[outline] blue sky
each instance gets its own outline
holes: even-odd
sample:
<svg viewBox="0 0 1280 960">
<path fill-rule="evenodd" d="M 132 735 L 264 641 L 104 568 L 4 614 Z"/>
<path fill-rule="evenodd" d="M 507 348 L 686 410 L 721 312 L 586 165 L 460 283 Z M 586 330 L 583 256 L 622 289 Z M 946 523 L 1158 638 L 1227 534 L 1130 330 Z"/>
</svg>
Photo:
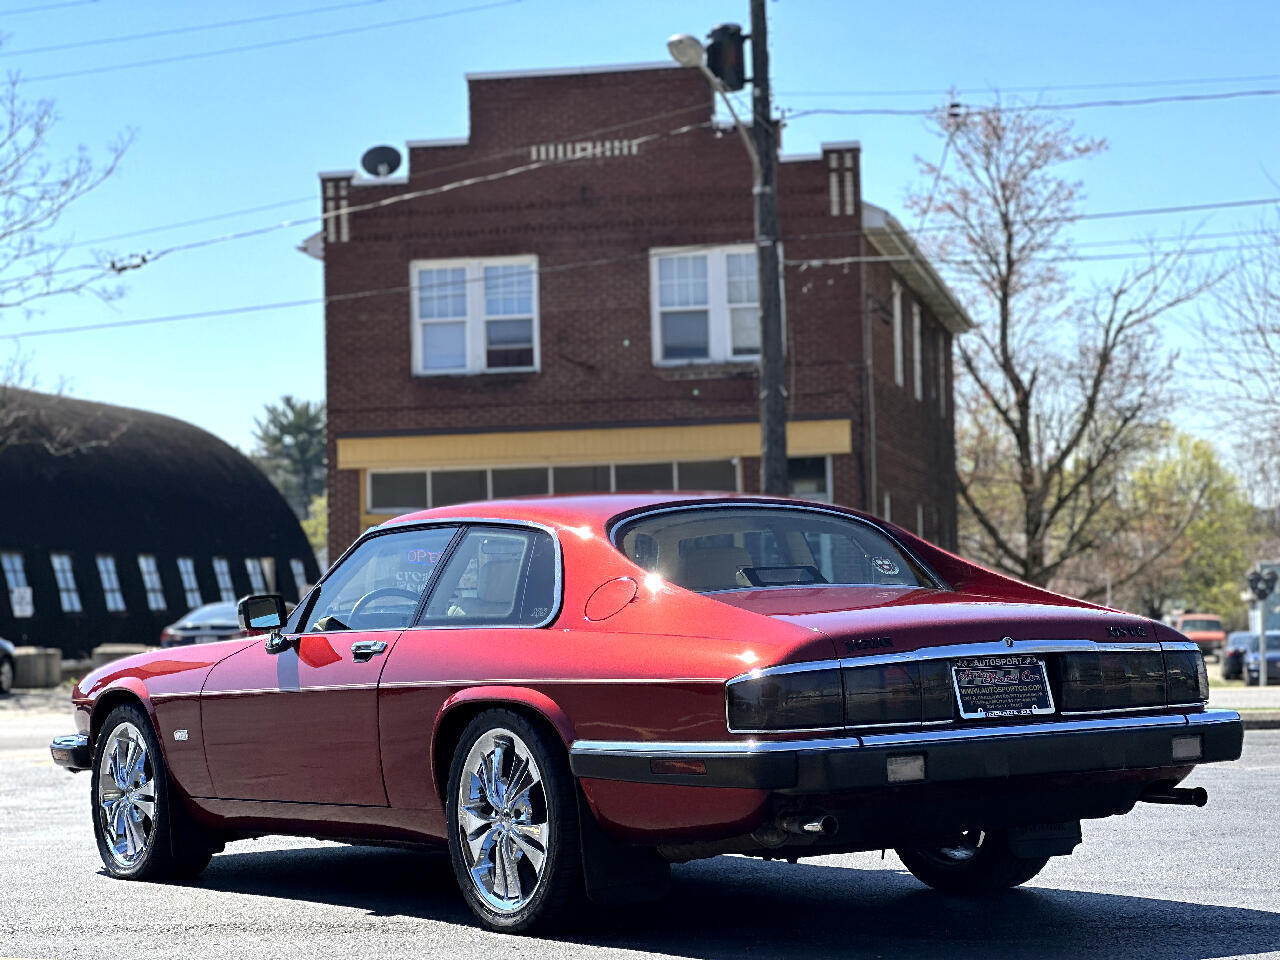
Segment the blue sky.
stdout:
<svg viewBox="0 0 1280 960">
<path fill-rule="evenodd" d="M 55 99 L 60 117 L 53 146 L 64 153 L 82 143 L 97 152 L 126 128 L 137 136 L 117 175 L 68 214 L 60 227 L 66 238 L 83 241 L 287 201 L 275 209 L 101 244 L 123 256 L 317 213 L 317 171 L 354 168 L 368 146 L 467 134 L 466 72 L 662 60 L 671 32 L 702 34 L 718 21 L 747 21 L 747 2 L 522 0 L 397 26 L 214 56 L 207 52 L 481 6 L 473 0 L 262 0 L 208 4 L 96 0 L 19 13 L 57 0 L 8 0 L 0 10 L 0 63 L 24 75 L 26 95 Z M 1078 2 L 1068 6 L 1017 2 L 887 4 L 822 0 L 779 0 L 768 3 L 776 103 L 784 109 L 933 106 L 952 85 L 979 102 L 995 89 L 1105 83 L 1105 88 L 1024 94 L 1048 103 L 1280 88 L 1273 43 L 1280 34 L 1280 3 Z M 76 396 L 156 410 L 190 420 L 247 449 L 255 414 L 284 392 L 312 400 L 324 397 L 322 307 L 313 305 L 220 318 L 22 339 L 18 344 L 44 389 L 62 384 Z M 1280 96 L 1072 111 L 1079 133 L 1107 138 L 1111 150 L 1080 165 L 1089 212 L 1280 196 Z M 127 295 L 109 306 L 85 297 L 45 301 L 37 315 L 0 314 L 0 334 L 317 298 L 322 292 L 322 265 L 294 249 L 315 227 L 302 225 L 171 255 L 125 276 Z M 865 197 L 904 216 L 903 197 L 919 184 L 913 156 L 936 158 L 941 146 L 915 117 L 815 115 L 790 121 L 783 138 L 785 153 L 810 153 L 823 141 L 861 140 Z M 1209 213 L 1088 221 L 1074 229 L 1087 254 L 1132 251 L 1111 242 L 1197 230 L 1212 235 L 1256 228 L 1266 210 L 1247 208 Z M 274 21 L 41 53 L 25 49 L 292 12 Z M 191 55 L 176 62 L 50 80 L 43 77 L 113 65 Z M 1125 264 L 1105 260 L 1082 267 L 1080 278 L 1103 280 Z M 1170 323 L 1174 341 L 1192 350 L 1192 340 Z M 1167 79 L 1192 82 L 1156 87 L 1129 85 Z M 15 342 L 0 340 L 0 357 L 13 351 Z"/>
</svg>

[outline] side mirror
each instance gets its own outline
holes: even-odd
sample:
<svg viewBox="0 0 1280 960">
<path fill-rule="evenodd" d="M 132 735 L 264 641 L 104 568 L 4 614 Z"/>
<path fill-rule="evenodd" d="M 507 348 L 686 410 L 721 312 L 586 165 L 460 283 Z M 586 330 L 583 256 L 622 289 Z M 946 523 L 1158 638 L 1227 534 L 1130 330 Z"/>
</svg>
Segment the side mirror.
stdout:
<svg viewBox="0 0 1280 960">
<path fill-rule="evenodd" d="M 267 643 L 267 653 L 279 653 L 287 646 L 280 634 L 286 619 L 285 605 L 282 597 L 276 593 L 269 595 L 252 595 L 241 598 L 238 604 L 238 618 L 241 629 L 247 632 L 271 631 Z"/>
</svg>

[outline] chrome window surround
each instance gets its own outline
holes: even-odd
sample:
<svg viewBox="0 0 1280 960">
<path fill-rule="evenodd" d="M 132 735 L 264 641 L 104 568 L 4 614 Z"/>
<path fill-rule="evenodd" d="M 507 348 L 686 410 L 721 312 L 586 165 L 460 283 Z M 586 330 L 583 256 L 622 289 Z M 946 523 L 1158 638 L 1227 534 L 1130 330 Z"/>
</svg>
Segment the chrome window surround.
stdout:
<svg viewBox="0 0 1280 960">
<path fill-rule="evenodd" d="M 1203 713 L 1061 721 L 1047 721 L 1031 724 L 963 728 L 828 738 L 765 741 L 749 740 L 726 741 L 618 741 L 576 740 L 571 745 L 570 752 L 575 755 L 636 756 L 655 758 L 676 758 L 693 755 L 701 757 L 733 757 L 792 751 L 805 752 L 890 746 L 912 747 L 931 743 L 1013 737 L 1159 727 L 1177 728 L 1239 722 L 1239 713 L 1229 710 L 1211 710 Z"/>
<path fill-rule="evenodd" d="M 1173 641 L 1132 641 L 1108 643 L 1084 639 L 1064 640 L 1025 639 L 1015 641 L 1012 647 L 1001 641 L 942 645 L 895 653 L 802 662 L 753 669 L 726 681 L 725 712 L 729 732 L 737 734 L 776 734 L 828 732 L 839 730 L 914 727 L 934 727 L 952 724 L 956 720 L 910 721 L 875 724 L 851 724 L 829 727 L 784 728 L 763 730 L 734 728 L 729 722 L 727 689 L 730 685 L 768 675 L 885 665 L 956 658 L 1021 654 L 1125 652 L 1151 652 L 1199 650 L 1195 642 Z M 1193 703 L 1159 705 L 1135 708 L 1120 708 L 1091 711 L 1063 711 L 1059 716 L 1077 716 L 1204 707 L 1204 700 Z"/>
<path fill-rule="evenodd" d="M 927 578 L 933 581 L 933 589 L 950 590 L 950 586 L 920 557 L 908 548 L 889 530 L 862 516 L 833 507 L 803 502 L 788 502 L 737 500 L 707 500 L 680 503 L 612 517 L 607 524 L 610 542 L 626 558 L 625 553 L 618 544 L 618 529 L 648 517 L 673 512 L 729 508 L 774 509 L 818 513 L 864 525 L 885 538 L 923 571 Z M 742 590 L 761 590 L 810 589 L 816 586 L 894 586 L 877 584 L 794 584 L 763 587 L 743 587 Z M 703 596 L 730 590 L 700 592 Z"/>
<path fill-rule="evenodd" d="M 304 611 L 322 586 L 358 547 L 373 538 L 405 531 L 436 527 L 458 527 L 460 533 L 468 526 L 512 527 L 532 529 L 545 533 L 552 539 L 554 558 L 553 604 L 550 612 L 545 619 L 535 624 L 461 624 L 456 626 L 413 624 L 403 627 L 374 628 L 360 632 L 394 632 L 401 633 L 412 630 L 503 629 L 538 629 L 546 627 L 555 622 L 561 612 L 563 604 L 563 555 L 558 532 L 554 527 L 533 521 L 501 518 L 457 517 L 443 517 L 426 520 L 399 523 L 391 521 L 370 528 L 353 542 L 329 568 L 296 607 L 296 611 Z M 286 625 L 289 635 L 296 635 L 296 628 L 303 618 L 299 615 L 297 620 Z M 429 602 L 429 595 L 424 598 Z"/>
</svg>

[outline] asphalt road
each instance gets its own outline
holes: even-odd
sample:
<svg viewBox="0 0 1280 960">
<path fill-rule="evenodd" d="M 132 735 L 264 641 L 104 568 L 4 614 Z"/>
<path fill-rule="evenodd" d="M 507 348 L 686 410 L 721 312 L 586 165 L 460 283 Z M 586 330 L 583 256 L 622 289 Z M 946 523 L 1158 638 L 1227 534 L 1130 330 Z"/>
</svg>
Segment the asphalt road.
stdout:
<svg viewBox="0 0 1280 960">
<path fill-rule="evenodd" d="M 294 958 L 489 957 L 673 957 L 736 960 L 743 957 L 1070 958 L 1185 960 L 1246 956 L 1280 956 L 1280 731 L 1249 731 L 1241 762 L 1198 770 L 1189 783 L 1207 787 L 1211 804 L 1204 809 L 1142 805 L 1128 817 L 1084 824 L 1085 844 L 1070 858 L 1057 858 L 1029 886 L 982 901 L 952 900 L 930 892 L 905 872 L 892 853 L 830 857 L 788 865 L 729 856 L 676 868 L 671 898 L 658 906 L 591 913 L 577 933 L 555 940 L 503 936 L 480 931 L 469 918 L 444 857 L 276 838 L 235 843 L 190 887 L 114 881 L 103 875 L 88 821 L 88 774 L 73 776 L 49 763 L 46 742 L 69 727 L 67 720 L 41 710 L 0 708 L 0 957 Z"/>
</svg>

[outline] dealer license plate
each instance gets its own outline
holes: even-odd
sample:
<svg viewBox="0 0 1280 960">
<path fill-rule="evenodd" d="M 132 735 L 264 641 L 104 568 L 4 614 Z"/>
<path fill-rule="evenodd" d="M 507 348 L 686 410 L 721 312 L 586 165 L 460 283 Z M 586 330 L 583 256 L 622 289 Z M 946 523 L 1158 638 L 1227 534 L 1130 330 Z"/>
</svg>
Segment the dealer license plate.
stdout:
<svg viewBox="0 0 1280 960">
<path fill-rule="evenodd" d="M 960 659 L 952 661 L 953 678 L 961 716 L 968 719 L 1026 716 L 1054 713 L 1054 707 L 1042 659 L 1027 655 L 1011 655 Z"/>
</svg>

